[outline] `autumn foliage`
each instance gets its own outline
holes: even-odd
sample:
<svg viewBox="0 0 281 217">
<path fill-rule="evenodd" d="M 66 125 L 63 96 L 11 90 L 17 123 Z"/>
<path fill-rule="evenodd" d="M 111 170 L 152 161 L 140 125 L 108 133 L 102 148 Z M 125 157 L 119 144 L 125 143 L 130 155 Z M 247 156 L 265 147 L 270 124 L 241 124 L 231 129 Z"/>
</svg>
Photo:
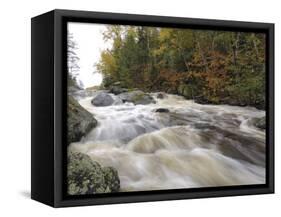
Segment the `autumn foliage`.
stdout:
<svg viewBox="0 0 281 217">
<path fill-rule="evenodd" d="M 148 91 L 164 91 L 182 95 L 189 99 L 193 99 L 201 103 L 223 103 L 235 105 L 250 105 L 264 110 L 265 96 L 265 38 L 264 34 L 258 33 L 234 32 L 203 30 L 145 27 L 140 27 L 109 25 L 107 29 L 104 33 L 104 40 L 112 42 L 112 47 L 102 52 L 97 68 L 104 76 L 104 87 L 108 86 L 117 81 L 121 82 L 123 87 L 132 88 L 138 88 Z"/>
</svg>

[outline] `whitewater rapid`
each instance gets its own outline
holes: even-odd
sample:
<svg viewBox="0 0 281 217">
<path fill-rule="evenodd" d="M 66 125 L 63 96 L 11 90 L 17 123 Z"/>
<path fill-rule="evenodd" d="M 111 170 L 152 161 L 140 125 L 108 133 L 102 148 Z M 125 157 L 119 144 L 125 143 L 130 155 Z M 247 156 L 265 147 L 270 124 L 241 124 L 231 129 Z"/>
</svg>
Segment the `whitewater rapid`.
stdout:
<svg viewBox="0 0 281 217">
<path fill-rule="evenodd" d="M 256 184 L 265 183 L 265 132 L 253 126 L 253 120 L 264 116 L 266 112 L 250 107 L 243 107 L 223 105 L 201 105 L 176 95 L 167 94 L 164 99 L 157 99 L 156 94 L 152 94 L 157 104 L 141 105 L 135 105 L 131 103 L 124 103 L 116 96 L 112 95 L 115 101 L 114 105 L 105 107 L 96 107 L 91 104 L 92 97 L 84 97 L 79 99 L 79 103 L 86 109 L 94 115 L 98 122 L 98 126 L 94 129 L 79 142 L 70 144 L 70 148 L 89 155 L 92 159 L 104 166 L 112 166 L 117 169 L 121 184 L 121 191 L 135 191 L 202 187 L 235 185 Z M 159 113 L 154 111 L 159 108 L 169 109 L 169 113 Z"/>
</svg>

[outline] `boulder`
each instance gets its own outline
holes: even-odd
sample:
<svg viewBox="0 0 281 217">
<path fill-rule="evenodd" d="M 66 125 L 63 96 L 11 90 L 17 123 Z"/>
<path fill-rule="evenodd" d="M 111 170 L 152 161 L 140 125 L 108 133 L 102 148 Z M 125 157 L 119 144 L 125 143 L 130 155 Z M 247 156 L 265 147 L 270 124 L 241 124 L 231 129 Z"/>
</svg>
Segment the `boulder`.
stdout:
<svg viewBox="0 0 281 217">
<path fill-rule="evenodd" d="M 88 155 L 77 152 L 69 151 L 68 154 L 67 175 L 68 189 L 68 194 L 71 195 L 95 194 L 100 193 L 105 193 L 118 192 L 120 188 L 120 180 L 118 176 L 118 173 L 116 169 L 112 167 L 103 167 L 98 163 L 92 160 Z"/>
<path fill-rule="evenodd" d="M 73 142 L 77 142 L 93 128 L 97 125 L 97 121 L 93 116 L 93 115 L 86 110 L 71 96 L 69 96 L 68 99 L 68 110 L 67 114 L 68 118 L 68 144 L 72 143 Z"/>
<path fill-rule="evenodd" d="M 212 102 L 211 102 L 205 97 L 201 96 L 197 96 L 195 99 L 195 101 L 196 103 L 205 105 L 206 104 L 212 104 Z"/>
<path fill-rule="evenodd" d="M 155 112 L 162 113 L 168 113 L 169 111 L 169 109 L 163 108 L 159 108 L 155 110 Z"/>
<path fill-rule="evenodd" d="M 192 89 L 189 85 L 185 84 L 180 84 L 178 87 L 177 91 L 178 93 L 179 94 L 183 96 L 188 99 L 192 99 L 193 98 Z"/>
<path fill-rule="evenodd" d="M 109 91 L 109 92 L 114 94 L 117 95 L 128 91 L 128 89 L 117 86 L 112 86 Z"/>
<path fill-rule="evenodd" d="M 163 99 L 167 96 L 163 93 L 159 93 L 155 96 L 159 99 Z"/>
<path fill-rule="evenodd" d="M 170 85 L 170 88 L 168 84 L 166 85 L 167 87 L 165 90 L 166 93 L 171 94 L 178 94 L 177 88 L 175 87 L 171 87 Z"/>
<path fill-rule="evenodd" d="M 111 167 L 103 167 L 102 170 L 104 177 L 104 183 L 107 189 L 109 189 L 110 192 L 118 192 L 120 188 L 120 178 L 119 180 L 118 172 L 115 168 Z"/>
<path fill-rule="evenodd" d="M 105 106 L 109 106 L 113 104 L 114 102 L 113 98 L 107 93 L 103 92 L 99 93 L 93 98 L 91 102 L 92 104 L 93 105 L 98 107 Z"/>
<path fill-rule="evenodd" d="M 135 104 L 136 105 L 140 104 L 145 105 L 153 103 L 156 103 L 154 99 L 150 95 L 139 90 L 134 90 L 136 91 L 126 92 L 122 93 L 118 95 L 123 102 L 131 102 Z"/>
<path fill-rule="evenodd" d="M 185 85 L 184 84 L 180 84 L 177 89 L 178 94 L 182 95 L 184 91 Z"/>
<path fill-rule="evenodd" d="M 258 128 L 265 130 L 266 128 L 266 120 L 265 116 L 263 117 L 254 119 L 254 125 Z"/>
</svg>

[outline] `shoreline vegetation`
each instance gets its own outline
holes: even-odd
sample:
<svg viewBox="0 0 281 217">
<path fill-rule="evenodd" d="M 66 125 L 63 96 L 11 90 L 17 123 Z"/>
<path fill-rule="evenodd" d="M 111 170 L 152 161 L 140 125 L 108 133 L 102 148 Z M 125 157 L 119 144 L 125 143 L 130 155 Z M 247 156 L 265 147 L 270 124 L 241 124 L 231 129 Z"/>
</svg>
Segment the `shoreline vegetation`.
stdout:
<svg viewBox="0 0 281 217">
<path fill-rule="evenodd" d="M 112 47 L 101 52 L 100 62 L 96 64 L 97 70 L 104 76 L 102 87 L 107 88 L 119 81 L 122 87 L 130 89 L 137 88 L 145 92 L 156 92 L 161 91 L 173 94 L 178 94 L 183 96 L 187 99 L 192 99 L 201 104 L 225 104 L 243 106 L 252 106 L 264 110 L 265 108 L 265 35 L 256 33 L 218 31 L 163 28 L 121 26 L 113 25 L 108 25 L 107 29 L 103 34 L 104 40 L 112 42 Z"/>
<path fill-rule="evenodd" d="M 69 41 L 68 65 L 69 70 L 68 81 L 68 145 L 78 142 L 99 124 L 95 117 L 78 103 L 79 94 L 89 92 L 92 97 L 91 104 L 96 107 L 111 106 L 114 102 L 112 95 L 117 96 L 121 103 L 132 103 L 136 105 L 147 105 L 156 103 L 151 93 L 157 93 L 157 99 L 164 99 L 167 93 L 182 96 L 187 100 L 194 100 L 194 103 L 219 105 L 223 104 L 235 106 L 250 106 L 265 111 L 265 38 L 263 34 L 252 33 L 181 29 L 108 25 L 106 30 L 103 34 L 105 41 L 111 41 L 112 47 L 101 52 L 100 60 L 96 65 L 97 71 L 103 75 L 103 82 L 100 86 L 83 89 L 76 79 L 79 68 L 77 63 L 79 59 L 75 53 L 76 45 L 71 34 Z M 120 191 L 120 180 L 118 172 L 114 167 L 104 167 L 86 154 L 72 150 L 68 150 L 68 164 L 67 168 L 68 194 L 72 195 L 116 192 Z M 254 119 L 254 126 L 265 131 L 265 117 Z M 157 108 L 154 112 L 170 114 L 168 108 Z M 95 96 L 91 95 L 94 92 L 99 92 Z"/>
</svg>

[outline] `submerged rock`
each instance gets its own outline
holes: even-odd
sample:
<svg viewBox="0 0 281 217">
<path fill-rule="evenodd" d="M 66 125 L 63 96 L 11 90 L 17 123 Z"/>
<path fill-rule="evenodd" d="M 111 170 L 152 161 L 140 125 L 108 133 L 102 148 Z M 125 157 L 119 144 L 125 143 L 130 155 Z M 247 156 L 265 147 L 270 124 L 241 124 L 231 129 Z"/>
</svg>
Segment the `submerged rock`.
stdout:
<svg viewBox="0 0 281 217">
<path fill-rule="evenodd" d="M 184 114 L 172 112 L 170 113 L 169 114 L 170 119 L 169 122 L 170 120 L 170 125 L 173 126 L 179 126 L 188 125 L 190 124 L 192 120 L 190 120 L 190 118 Z"/>
<path fill-rule="evenodd" d="M 135 104 L 136 105 L 140 104 L 145 105 L 153 103 L 156 103 L 154 99 L 150 95 L 139 90 L 136 90 L 134 91 L 122 93 L 118 95 L 123 102 L 131 102 Z"/>
<path fill-rule="evenodd" d="M 97 121 L 93 116 L 93 115 L 86 110 L 71 96 L 69 96 L 68 99 L 68 114 L 67 112 L 68 118 L 68 144 L 73 142 L 77 142 L 94 127 L 97 125 Z"/>
<path fill-rule="evenodd" d="M 69 151 L 68 156 L 67 174 L 68 190 L 68 194 L 73 195 L 91 194 L 102 193 L 118 192 L 120 188 L 120 180 L 118 176 L 118 173 L 116 169 L 112 167 L 103 167 L 98 163 L 92 160 L 88 155 L 77 152 Z"/>
<path fill-rule="evenodd" d="M 266 128 L 266 120 L 265 115 L 264 117 L 258 118 L 257 117 L 254 121 L 254 125 L 258 128 L 265 130 Z"/>
<path fill-rule="evenodd" d="M 93 98 L 91 102 L 94 106 L 99 106 L 97 107 L 104 106 L 108 106 L 112 105 L 114 101 L 112 97 L 107 93 L 103 92 L 99 93 Z"/>
<path fill-rule="evenodd" d="M 159 108 L 155 110 L 155 112 L 162 113 L 168 113 L 169 111 L 169 109 L 163 108 Z"/>
</svg>

